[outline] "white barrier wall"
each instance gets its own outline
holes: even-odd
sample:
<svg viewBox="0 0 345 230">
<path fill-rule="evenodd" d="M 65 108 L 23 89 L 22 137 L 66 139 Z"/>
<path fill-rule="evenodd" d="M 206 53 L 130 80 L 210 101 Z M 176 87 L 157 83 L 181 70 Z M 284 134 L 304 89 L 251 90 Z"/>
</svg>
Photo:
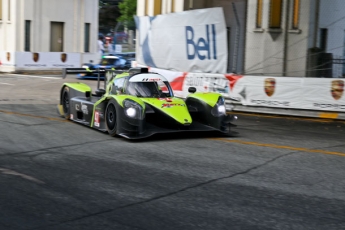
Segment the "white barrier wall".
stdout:
<svg viewBox="0 0 345 230">
<path fill-rule="evenodd" d="M 74 68 L 79 68 L 81 64 L 81 53 L 45 52 L 0 52 L 0 71 L 4 72 L 18 70 L 47 70 L 51 69 Z"/>
<path fill-rule="evenodd" d="M 220 92 L 225 98 L 234 97 L 240 101 L 237 103 L 247 106 L 257 106 L 275 108 L 295 109 L 345 112 L 345 79 L 313 78 L 276 77 L 254 76 L 245 76 L 230 74 L 215 74 L 199 73 L 177 72 L 154 68 L 150 68 L 150 71 L 159 73 L 166 77 L 170 82 L 176 97 L 187 97 L 189 87 L 196 87 L 198 92 Z"/>
</svg>

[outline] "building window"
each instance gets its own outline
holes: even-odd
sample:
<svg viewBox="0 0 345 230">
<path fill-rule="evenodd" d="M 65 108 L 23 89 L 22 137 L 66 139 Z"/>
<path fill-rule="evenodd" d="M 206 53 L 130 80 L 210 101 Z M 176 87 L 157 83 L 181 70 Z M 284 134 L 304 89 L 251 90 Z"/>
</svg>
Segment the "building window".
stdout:
<svg viewBox="0 0 345 230">
<path fill-rule="evenodd" d="M 300 0 L 294 0 L 293 10 L 293 14 L 292 29 L 298 29 L 299 25 L 299 16 L 300 4 Z"/>
<path fill-rule="evenodd" d="M 2 8 L 3 2 L 4 1 L 0 0 L 0 20 L 2 20 L 3 19 L 2 14 Z"/>
<path fill-rule="evenodd" d="M 175 0 L 171 0 L 171 12 L 175 12 Z"/>
<path fill-rule="evenodd" d="M 11 0 L 8 0 L 8 21 L 12 20 L 11 19 Z"/>
<path fill-rule="evenodd" d="M 31 30 L 31 21 L 29 20 L 25 20 L 25 38 L 24 51 L 30 51 L 30 46 L 31 40 L 30 42 Z"/>
<path fill-rule="evenodd" d="M 256 17 L 256 28 L 262 28 L 262 16 L 263 4 L 263 0 L 257 0 L 257 10 L 256 14 L 257 12 Z"/>
<path fill-rule="evenodd" d="M 145 0 L 145 16 L 148 16 L 149 15 L 148 8 L 148 2 L 149 4 L 148 0 Z"/>
<path fill-rule="evenodd" d="M 84 52 L 90 52 L 90 23 L 85 23 L 85 28 L 84 43 Z"/>
<path fill-rule="evenodd" d="M 270 11 L 269 24 L 269 28 L 281 28 L 282 9 L 282 0 L 271 0 L 270 3 Z"/>
<path fill-rule="evenodd" d="M 161 14 L 162 6 L 162 0 L 155 0 L 154 3 L 154 16 Z"/>
<path fill-rule="evenodd" d="M 326 52 L 327 48 L 328 30 L 327 28 L 320 28 L 320 50 L 321 48 L 322 52 Z"/>
<path fill-rule="evenodd" d="M 51 22 L 50 45 L 50 52 L 63 52 L 63 37 L 64 23 L 62 22 Z"/>
</svg>

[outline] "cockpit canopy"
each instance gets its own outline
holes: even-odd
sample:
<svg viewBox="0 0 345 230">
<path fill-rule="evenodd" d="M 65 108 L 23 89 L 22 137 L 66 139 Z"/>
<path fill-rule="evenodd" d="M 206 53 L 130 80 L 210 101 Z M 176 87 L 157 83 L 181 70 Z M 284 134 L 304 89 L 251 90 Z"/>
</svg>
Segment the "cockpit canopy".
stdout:
<svg viewBox="0 0 345 230">
<path fill-rule="evenodd" d="M 173 92 L 167 79 L 162 76 L 158 74 L 152 73 L 143 73 L 139 74 L 136 74 L 127 78 L 120 78 L 115 80 L 113 89 L 115 94 L 125 94 L 132 95 L 137 97 L 154 98 L 158 98 L 173 97 Z"/>
</svg>

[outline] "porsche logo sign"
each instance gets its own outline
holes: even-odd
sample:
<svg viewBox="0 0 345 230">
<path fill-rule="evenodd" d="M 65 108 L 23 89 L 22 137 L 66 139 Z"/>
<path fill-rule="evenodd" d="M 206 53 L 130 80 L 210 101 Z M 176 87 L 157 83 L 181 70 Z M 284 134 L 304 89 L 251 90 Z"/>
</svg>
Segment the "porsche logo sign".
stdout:
<svg viewBox="0 0 345 230">
<path fill-rule="evenodd" d="M 332 97 L 336 100 L 338 100 L 343 96 L 344 88 L 344 81 L 342 80 L 333 80 L 331 83 L 331 93 Z"/>
<path fill-rule="evenodd" d="M 38 62 L 39 58 L 39 53 L 35 53 L 37 52 L 31 54 L 34 56 L 32 57 L 34 62 Z"/>
<path fill-rule="evenodd" d="M 67 58 L 67 54 L 66 53 L 62 53 L 61 56 L 61 60 L 63 63 L 66 62 Z"/>
<path fill-rule="evenodd" d="M 264 84 L 264 88 L 266 95 L 270 97 L 274 94 L 275 90 L 276 81 L 275 78 L 266 78 Z"/>
</svg>

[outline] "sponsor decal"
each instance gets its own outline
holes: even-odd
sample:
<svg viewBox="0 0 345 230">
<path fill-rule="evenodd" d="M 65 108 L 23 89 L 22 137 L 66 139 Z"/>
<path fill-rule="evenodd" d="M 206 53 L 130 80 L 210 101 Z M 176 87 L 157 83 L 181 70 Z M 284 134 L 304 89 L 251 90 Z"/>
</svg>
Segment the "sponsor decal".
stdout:
<svg viewBox="0 0 345 230">
<path fill-rule="evenodd" d="M 264 88 L 266 95 L 270 97 L 274 94 L 275 90 L 275 87 L 276 83 L 275 78 L 266 78 L 264 84 Z"/>
<path fill-rule="evenodd" d="M 99 112 L 97 111 L 95 111 L 94 118 L 94 126 L 96 127 L 100 127 L 100 122 L 99 119 L 100 121 L 99 117 L 100 119 Z"/>
<path fill-rule="evenodd" d="M 10 61 L 11 57 L 11 53 L 9 51 L 8 53 L 7 51 L 6 56 L 7 61 Z"/>
<path fill-rule="evenodd" d="M 32 53 L 34 62 L 37 62 L 39 59 L 39 53 L 35 52 L 36 53 Z"/>
<path fill-rule="evenodd" d="M 192 26 L 186 26 L 185 29 L 186 39 L 186 43 L 187 59 L 190 60 L 194 60 L 196 55 L 200 60 L 203 60 L 207 58 L 209 61 L 212 57 L 215 61 L 217 59 L 216 38 L 216 31 L 215 24 L 210 25 L 206 24 L 205 27 L 206 33 L 206 37 L 204 38 L 199 38 L 195 43 L 194 38 L 194 30 Z M 213 54 L 212 52 L 213 49 Z M 202 55 L 205 54 L 207 55 Z"/>
<path fill-rule="evenodd" d="M 161 101 L 172 102 L 172 99 L 170 98 L 159 98 L 157 99 Z"/>
<path fill-rule="evenodd" d="M 67 54 L 66 53 L 62 53 L 61 56 L 61 60 L 63 63 L 66 62 L 67 58 Z"/>
<path fill-rule="evenodd" d="M 170 85 L 173 90 L 182 91 L 184 82 L 188 73 L 186 72 L 184 72 L 183 75 L 176 78 L 171 82 L 170 81 Z"/>
<path fill-rule="evenodd" d="M 225 78 L 228 79 L 231 92 L 232 90 L 233 92 L 233 89 L 238 80 L 242 78 L 244 76 L 240 75 L 228 74 L 224 74 Z"/>
<path fill-rule="evenodd" d="M 178 103 L 177 103 L 164 103 L 161 108 L 170 108 L 176 106 L 182 106 L 182 107 L 186 105 Z"/>
<path fill-rule="evenodd" d="M 73 114 L 70 114 L 70 119 L 74 120 L 73 119 Z"/>
<path fill-rule="evenodd" d="M 72 64 L 53 64 L 53 67 L 60 67 L 64 68 L 69 67 L 74 67 L 74 65 Z"/>
<path fill-rule="evenodd" d="M 338 100 L 343 96 L 344 88 L 344 81 L 342 80 L 333 80 L 331 83 L 331 93 L 332 97 L 336 100 Z"/>
<path fill-rule="evenodd" d="M 345 104 L 341 105 L 342 104 L 335 104 L 319 103 L 315 103 L 312 105 L 318 109 L 331 109 L 344 110 L 345 112 Z"/>
<path fill-rule="evenodd" d="M 159 78 L 145 78 L 141 81 L 163 81 Z"/>
<path fill-rule="evenodd" d="M 79 104 L 75 104 L 75 108 L 77 112 L 78 111 L 80 110 L 80 105 Z"/>
<path fill-rule="evenodd" d="M 45 67 L 48 65 L 44 64 L 24 64 L 24 66 L 29 67 Z"/>
<path fill-rule="evenodd" d="M 266 106 L 282 106 L 286 107 L 290 106 L 290 102 L 286 101 L 278 101 L 262 100 L 256 100 L 252 99 L 251 102 L 252 104 Z"/>
<path fill-rule="evenodd" d="M 82 108 L 81 109 L 84 114 L 88 115 L 88 110 L 87 105 L 83 104 L 82 103 Z"/>
<path fill-rule="evenodd" d="M 189 76 L 191 77 L 187 77 L 185 82 L 186 86 L 191 87 L 203 87 L 205 91 L 223 93 L 229 93 L 229 81 L 227 78 L 221 77 L 200 76 Z"/>
</svg>

